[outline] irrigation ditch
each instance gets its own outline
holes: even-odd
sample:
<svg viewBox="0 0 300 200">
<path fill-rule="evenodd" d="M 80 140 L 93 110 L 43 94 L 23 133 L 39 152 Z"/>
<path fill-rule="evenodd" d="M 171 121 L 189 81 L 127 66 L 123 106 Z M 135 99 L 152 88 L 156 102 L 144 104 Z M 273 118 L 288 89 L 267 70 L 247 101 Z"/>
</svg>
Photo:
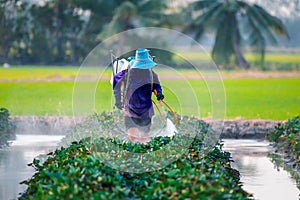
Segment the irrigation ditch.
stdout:
<svg viewBox="0 0 300 200">
<path fill-rule="evenodd" d="M 280 165 L 284 167 L 285 170 L 295 178 L 300 174 L 295 167 L 288 170 L 285 166 L 293 166 L 292 161 L 287 159 L 287 157 L 280 157 L 281 155 L 277 149 L 269 146 L 269 143 L 266 139 L 270 131 L 274 129 L 279 124 L 285 121 L 263 120 L 249 120 L 239 118 L 241 119 L 227 120 L 221 121 L 221 123 L 212 123 L 216 121 L 209 119 L 204 119 L 203 121 L 208 124 L 215 124 L 218 126 L 211 127 L 216 131 L 221 132 L 220 138 L 226 141 L 224 151 L 229 151 L 232 155 L 233 159 L 237 165 L 242 165 L 243 160 L 247 159 L 251 161 L 257 162 L 256 167 L 260 165 L 265 165 L 265 161 L 270 159 L 268 152 L 271 148 L 271 152 L 276 153 L 271 158 L 274 165 L 270 165 L 268 170 L 274 167 L 280 160 Z M 85 121 L 87 119 L 83 117 L 55 116 L 10 116 L 12 121 L 16 126 L 16 135 L 41 135 L 62 136 L 69 132 L 78 124 Z M 266 192 L 268 187 L 266 184 L 262 186 L 260 182 L 253 186 L 253 180 L 255 178 L 255 173 L 261 174 L 260 169 L 250 168 L 254 166 L 248 165 L 244 165 L 244 169 L 238 169 L 242 177 L 242 183 L 244 180 L 244 189 L 250 193 L 254 192 L 254 197 L 261 199 L 260 193 L 264 195 L 267 194 L 271 194 L 274 192 Z M 250 176 L 251 183 L 246 183 Z M 295 193 L 296 187 L 290 193 Z M 285 192 L 290 189 L 291 188 L 282 188 L 286 190 Z M 18 190 L 20 191 L 24 191 L 24 187 Z M 280 175 L 272 175 L 276 177 Z M 297 184 L 293 183 L 294 187 Z M 285 183 L 283 180 L 283 186 Z M 299 182 L 298 184 L 298 190 L 299 188 Z M 256 190 L 254 186 L 257 186 Z M 269 190 L 275 190 L 273 188 Z"/>
<path fill-rule="evenodd" d="M 267 138 L 271 130 L 274 130 L 277 125 L 287 122 L 286 121 L 257 119 L 251 120 L 241 118 L 229 120 L 225 120 L 219 121 L 216 124 L 216 120 L 209 119 L 203 119 L 204 122 L 208 124 L 214 124 L 212 128 L 214 132 L 221 132 L 220 139 L 251 140 L 264 141 L 268 142 Z M 30 134 L 31 135 L 39 134 L 48 135 L 65 135 L 73 129 L 76 125 L 81 123 L 85 121 L 87 117 L 61 116 L 11 116 L 12 122 L 17 126 L 15 131 L 16 135 Z M 287 169 L 292 173 L 294 178 L 300 179 L 300 170 L 295 164 L 291 158 L 291 152 L 279 147 L 275 145 L 270 142 L 271 149 L 270 156 L 275 164 L 278 166 L 281 166 Z M 300 183 L 297 184 L 300 190 Z"/>
</svg>

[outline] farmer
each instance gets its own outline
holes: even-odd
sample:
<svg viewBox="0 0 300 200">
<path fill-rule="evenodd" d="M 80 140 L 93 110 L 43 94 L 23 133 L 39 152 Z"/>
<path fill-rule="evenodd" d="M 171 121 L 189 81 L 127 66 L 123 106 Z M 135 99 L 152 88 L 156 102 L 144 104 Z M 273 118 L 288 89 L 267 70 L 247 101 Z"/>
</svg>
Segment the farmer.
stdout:
<svg viewBox="0 0 300 200">
<path fill-rule="evenodd" d="M 135 143 L 146 143 L 150 141 L 150 137 L 149 135 L 151 124 L 151 120 L 154 113 L 151 97 L 152 96 L 152 92 L 156 91 L 155 93 L 158 101 L 164 100 L 164 96 L 162 93 L 162 89 L 156 73 L 151 69 L 157 65 L 153 60 L 149 53 L 149 50 L 142 48 L 136 50 L 135 58 L 131 61 L 130 60 L 129 69 L 120 72 L 114 76 L 113 85 L 114 94 L 115 98 L 115 106 L 120 109 L 124 109 L 124 120 L 126 129 L 128 134 L 129 140 Z M 123 103 L 121 100 L 121 87 L 122 83 L 125 85 L 123 93 Z"/>
</svg>

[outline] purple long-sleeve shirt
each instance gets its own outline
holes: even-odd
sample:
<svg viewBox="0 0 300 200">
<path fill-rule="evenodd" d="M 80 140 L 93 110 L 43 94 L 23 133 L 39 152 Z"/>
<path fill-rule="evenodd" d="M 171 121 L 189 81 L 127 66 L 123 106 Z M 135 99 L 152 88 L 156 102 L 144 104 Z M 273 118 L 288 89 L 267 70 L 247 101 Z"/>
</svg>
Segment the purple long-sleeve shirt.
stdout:
<svg viewBox="0 0 300 200">
<path fill-rule="evenodd" d="M 162 90 L 157 74 L 153 71 L 143 69 L 139 69 L 133 68 L 135 69 L 125 70 L 120 72 L 114 76 L 113 82 L 113 86 L 114 94 L 116 101 L 121 100 L 121 86 L 123 81 L 124 87 L 124 94 L 126 95 L 124 101 L 124 115 L 126 116 L 145 119 L 144 118 L 152 117 L 154 114 L 151 97 L 154 90 L 161 94 Z M 152 71 L 152 76 L 150 75 Z"/>
</svg>

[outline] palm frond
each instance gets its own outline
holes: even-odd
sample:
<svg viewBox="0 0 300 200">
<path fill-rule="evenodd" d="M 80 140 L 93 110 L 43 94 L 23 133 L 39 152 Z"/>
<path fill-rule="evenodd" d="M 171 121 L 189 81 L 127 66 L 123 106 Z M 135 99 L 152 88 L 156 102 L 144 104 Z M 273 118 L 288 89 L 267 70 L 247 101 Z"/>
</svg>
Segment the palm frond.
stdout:
<svg viewBox="0 0 300 200">
<path fill-rule="evenodd" d="M 136 13 L 136 9 L 137 9 L 134 4 L 128 1 L 125 1 L 116 9 L 115 14 L 110 22 L 105 28 L 97 37 L 100 40 L 106 39 L 106 38 L 111 36 L 112 35 L 125 30 L 129 28 L 128 27 L 130 23 L 130 18 Z"/>
<path fill-rule="evenodd" d="M 251 19 L 253 25 L 259 30 L 266 40 L 271 42 L 271 44 L 276 45 L 277 43 L 277 41 L 274 35 L 273 35 L 271 26 L 270 22 L 270 18 L 266 18 L 266 17 L 262 11 L 258 6 L 247 6 L 246 10 L 248 19 Z"/>
<path fill-rule="evenodd" d="M 190 5 L 191 9 L 197 11 L 197 10 L 201 10 L 209 8 L 215 4 L 216 2 L 217 4 L 219 0 L 202 0 L 200 1 L 196 1 L 191 3 Z"/>
<path fill-rule="evenodd" d="M 182 19 L 181 15 L 174 13 L 170 13 L 172 14 L 164 14 L 164 15 L 160 17 L 159 24 L 158 22 L 157 26 L 162 26 L 164 27 L 169 26 L 169 28 L 176 26 L 182 26 L 180 25 L 184 24 L 184 19 Z"/>
<path fill-rule="evenodd" d="M 260 54 L 260 62 L 262 66 L 264 62 L 265 51 L 266 43 L 266 42 L 259 28 L 255 25 L 254 21 L 250 18 L 249 19 L 249 27 L 251 30 L 250 37 L 249 35 L 249 40 L 250 46 L 255 47 Z"/>
<path fill-rule="evenodd" d="M 167 23 L 167 20 L 165 20 L 167 13 L 166 15 L 165 10 L 167 7 L 166 1 L 156 0 L 141 0 L 137 2 L 137 16 L 139 16 L 139 20 L 140 25 L 145 26 L 158 26 L 163 23 L 162 22 L 162 21 L 166 21 Z"/>
<path fill-rule="evenodd" d="M 203 25 L 198 25 L 192 22 L 191 23 L 187 25 L 187 26 L 183 28 L 182 32 L 185 33 L 195 33 L 194 39 L 197 40 L 199 40 L 203 34 L 204 33 L 204 29 Z"/>
<path fill-rule="evenodd" d="M 275 16 L 270 15 L 267 11 L 260 6 L 256 5 L 254 5 L 254 6 L 264 18 L 266 21 L 269 27 L 273 29 L 275 33 L 285 35 L 288 39 L 289 37 L 287 30 L 281 20 Z"/>
<path fill-rule="evenodd" d="M 199 22 L 204 24 L 207 27 L 218 27 L 220 23 L 226 15 L 226 6 L 223 4 L 219 3 L 214 5 L 209 11 L 202 15 L 203 17 Z"/>
<path fill-rule="evenodd" d="M 198 40 L 202 36 L 203 32 L 203 30 L 210 27 L 214 27 L 218 26 L 219 22 L 223 19 L 224 15 L 224 8 L 222 3 L 217 3 L 210 7 L 208 11 L 201 15 L 197 17 L 189 24 L 183 29 L 183 32 L 195 32 L 195 39 Z"/>
<path fill-rule="evenodd" d="M 167 7 L 166 3 L 165 1 L 157 0 L 141 0 L 143 1 L 138 1 L 137 5 L 138 9 L 138 12 L 141 13 L 146 13 L 150 11 L 152 12 L 155 11 L 160 12 L 164 11 Z"/>
</svg>

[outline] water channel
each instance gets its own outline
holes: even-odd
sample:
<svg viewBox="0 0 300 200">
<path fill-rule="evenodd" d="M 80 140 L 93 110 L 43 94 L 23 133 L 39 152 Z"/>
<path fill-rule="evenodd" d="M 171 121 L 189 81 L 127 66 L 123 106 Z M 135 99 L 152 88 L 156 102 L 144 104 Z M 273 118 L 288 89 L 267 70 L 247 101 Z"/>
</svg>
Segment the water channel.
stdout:
<svg viewBox="0 0 300 200">
<path fill-rule="evenodd" d="M 278 199 L 295 200 L 299 199 L 299 195 L 300 191 L 297 189 L 295 180 L 293 180 L 287 172 L 281 169 L 278 171 L 267 156 L 271 146 L 266 141 L 244 140 L 224 140 L 224 150 L 231 152 L 234 161 L 233 166 L 235 168 L 241 173 L 241 180 L 244 185 L 244 189 L 248 192 L 253 194 L 255 199 L 266 200 L 270 199 L 274 200 Z M 31 135 L 17 135 L 17 139 L 11 143 L 10 147 L 0 150 L 0 199 L 3 200 L 17 199 L 19 193 L 26 189 L 26 185 L 20 185 L 19 182 L 29 178 L 34 174 L 34 169 L 26 165 L 32 162 L 33 158 L 41 154 L 45 154 L 52 150 L 54 150 L 63 136 Z"/>
<path fill-rule="evenodd" d="M 291 178 L 290 174 L 281 167 L 277 168 L 271 161 L 267 154 L 271 151 L 271 147 L 267 141 L 247 140 L 240 140 L 228 139 L 224 141 L 224 145 L 223 150 L 230 152 L 233 159 L 232 167 L 236 169 L 240 172 L 241 176 L 241 181 L 243 184 L 243 189 L 250 193 L 252 193 L 255 199 L 264 200 L 296 200 L 300 199 L 300 192 L 296 185 L 296 181 Z"/>
<path fill-rule="evenodd" d="M 16 140 L 12 142 L 8 148 L 2 149 L 0 151 L 0 200 L 6 200 L 17 199 L 19 193 L 24 191 L 26 189 L 26 185 L 22 184 L 22 185 L 18 183 L 29 178 L 33 175 L 35 171 L 32 167 L 26 166 L 33 161 L 33 159 L 41 154 L 46 154 L 55 149 L 60 141 L 64 136 L 32 135 L 17 135 Z"/>
</svg>

